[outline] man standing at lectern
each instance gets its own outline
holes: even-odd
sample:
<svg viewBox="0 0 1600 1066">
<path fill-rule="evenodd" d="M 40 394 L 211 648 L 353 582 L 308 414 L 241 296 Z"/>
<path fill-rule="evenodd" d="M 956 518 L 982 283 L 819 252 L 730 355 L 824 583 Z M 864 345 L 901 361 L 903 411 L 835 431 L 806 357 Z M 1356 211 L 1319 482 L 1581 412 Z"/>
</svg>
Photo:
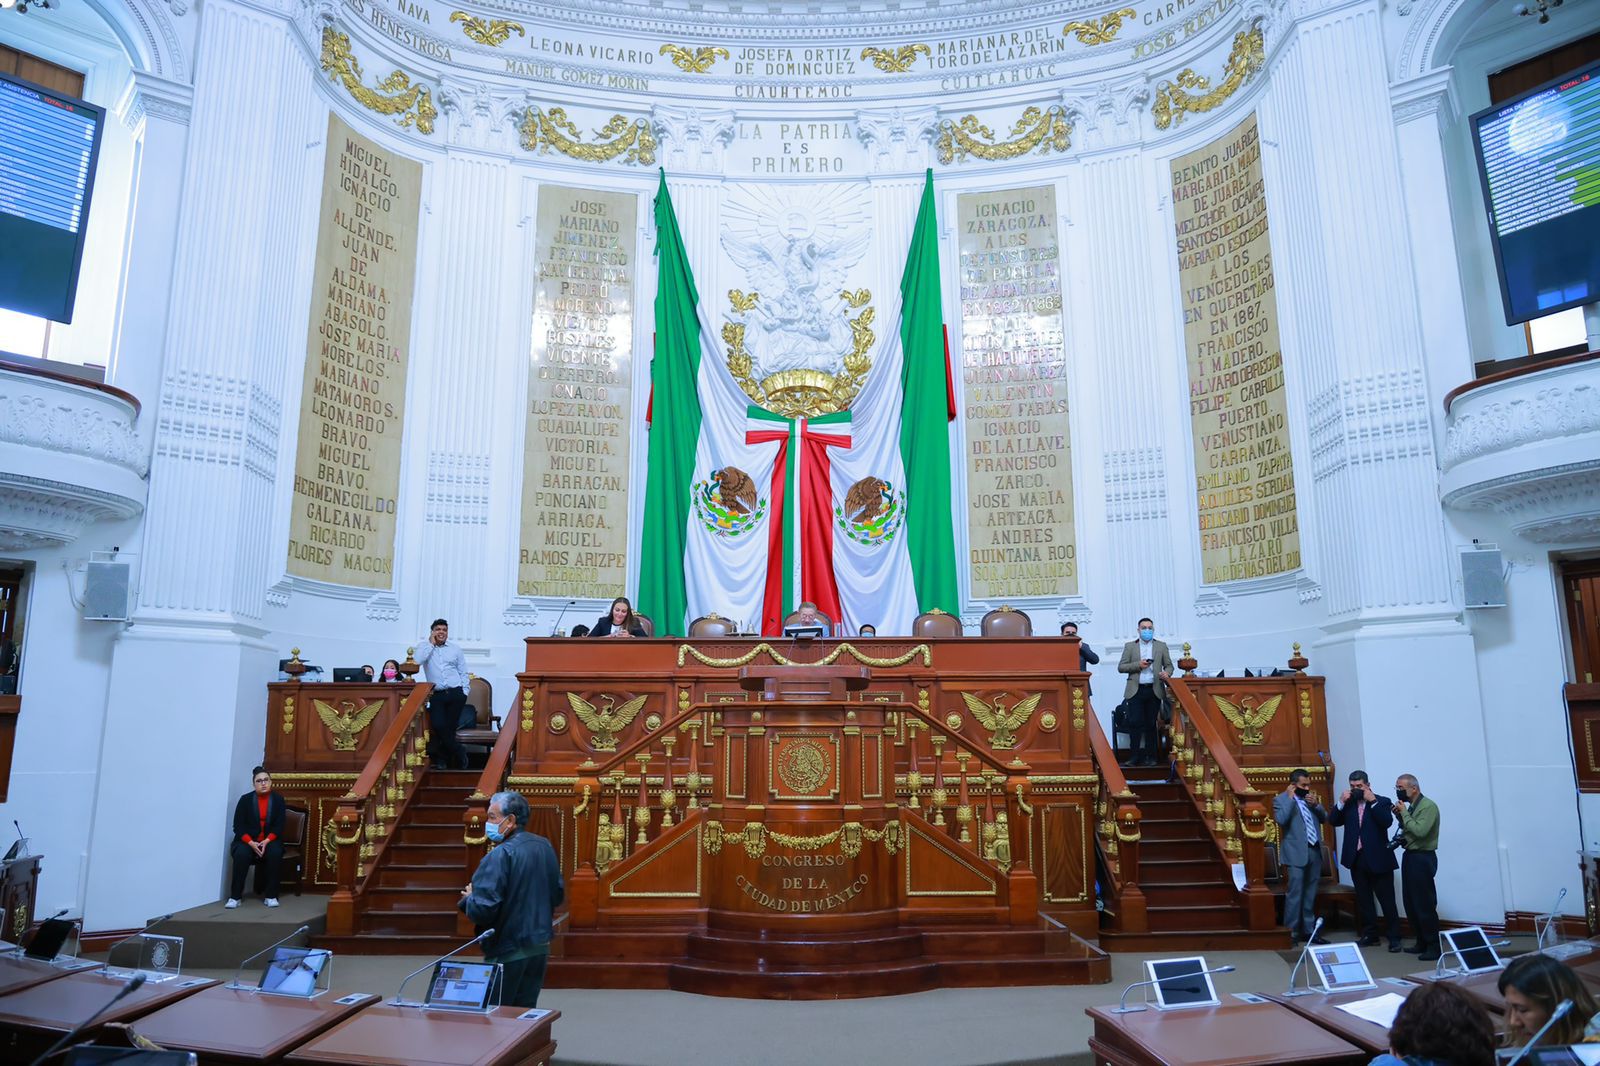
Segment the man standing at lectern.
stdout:
<svg viewBox="0 0 1600 1066">
<path fill-rule="evenodd" d="M 469 680 L 464 654 L 460 647 L 448 642 L 448 622 L 443 618 L 433 621 L 428 638 L 419 644 L 415 660 L 423 666 L 426 679 L 434 687 L 428 704 L 430 739 L 428 752 L 433 769 L 466 768 L 466 758 L 464 750 L 455 738 L 462 710 L 466 703 Z"/>
<path fill-rule="evenodd" d="M 1173 666 L 1166 643 L 1155 639 L 1152 618 L 1140 618 L 1137 639 L 1126 643 L 1117 670 L 1128 675 L 1124 696 L 1133 721 L 1131 766 L 1156 766 L 1158 753 L 1158 726 L 1160 710 L 1167 698 L 1166 680 L 1170 677 Z"/>
<path fill-rule="evenodd" d="M 552 911 L 564 901 L 564 888 L 554 850 L 547 839 L 526 830 L 529 808 L 526 799 L 516 792 L 500 792 L 491 797 L 485 817 L 485 836 L 496 845 L 482 858 L 469 884 L 462 891 L 458 906 L 479 930 L 494 928 L 483 944 L 485 960 L 502 965 L 502 1005 L 535 1008 L 544 977 L 552 935 Z"/>
</svg>

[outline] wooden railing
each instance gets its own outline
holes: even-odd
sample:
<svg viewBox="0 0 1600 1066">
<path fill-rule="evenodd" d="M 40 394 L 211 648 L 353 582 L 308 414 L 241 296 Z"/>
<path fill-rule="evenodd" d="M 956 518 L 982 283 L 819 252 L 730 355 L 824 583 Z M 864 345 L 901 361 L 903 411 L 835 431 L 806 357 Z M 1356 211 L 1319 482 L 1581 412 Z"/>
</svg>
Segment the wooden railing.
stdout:
<svg viewBox="0 0 1600 1066">
<path fill-rule="evenodd" d="M 329 901 L 327 925 L 328 935 L 352 935 L 355 931 L 358 898 L 365 892 L 370 877 L 414 792 L 418 768 L 425 765 L 428 736 L 425 707 L 433 686 L 425 683 L 414 686 L 356 781 L 340 801 L 334 819 L 338 864 L 337 886 Z"/>
<path fill-rule="evenodd" d="M 1148 928 L 1145 898 L 1139 885 L 1141 833 L 1140 823 L 1142 816 L 1136 795 L 1129 789 L 1113 747 L 1104 733 L 1096 716 L 1091 712 L 1087 718 L 1091 752 L 1100 782 L 1094 808 L 1098 852 L 1103 859 L 1103 866 L 1111 882 L 1106 888 L 1115 904 L 1114 921 L 1121 932 L 1146 932 Z"/>
<path fill-rule="evenodd" d="M 1276 926 L 1273 895 L 1264 883 L 1267 824 L 1270 814 L 1265 802 L 1266 795 L 1249 784 L 1231 752 L 1225 739 L 1205 714 L 1184 677 L 1171 677 L 1167 683 L 1175 701 L 1172 725 L 1172 753 L 1180 779 L 1203 816 L 1207 826 L 1227 860 L 1244 864 L 1246 883 L 1242 895 L 1248 929 L 1269 929 Z"/>
</svg>

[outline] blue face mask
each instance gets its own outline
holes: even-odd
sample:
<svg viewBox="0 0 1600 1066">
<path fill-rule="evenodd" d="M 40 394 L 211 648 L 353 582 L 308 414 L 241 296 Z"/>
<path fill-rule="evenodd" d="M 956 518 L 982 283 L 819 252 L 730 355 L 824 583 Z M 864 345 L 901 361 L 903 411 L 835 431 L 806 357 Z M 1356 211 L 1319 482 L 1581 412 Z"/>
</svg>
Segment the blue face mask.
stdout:
<svg viewBox="0 0 1600 1066">
<path fill-rule="evenodd" d="M 498 843 L 504 839 L 504 833 L 501 824 L 497 822 L 487 822 L 485 828 L 486 836 L 491 842 Z"/>
<path fill-rule="evenodd" d="M 1153 640 L 1154 632 L 1152 628 L 1142 628 L 1139 632 L 1140 638 L 1145 641 L 1149 641 Z"/>
</svg>

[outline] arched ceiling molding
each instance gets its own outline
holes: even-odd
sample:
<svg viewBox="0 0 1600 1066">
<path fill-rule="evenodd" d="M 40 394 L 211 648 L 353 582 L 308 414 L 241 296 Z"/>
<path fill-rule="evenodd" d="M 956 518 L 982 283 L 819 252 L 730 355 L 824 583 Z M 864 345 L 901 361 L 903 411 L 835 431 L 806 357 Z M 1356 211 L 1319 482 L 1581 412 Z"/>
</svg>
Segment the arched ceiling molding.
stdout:
<svg viewBox="0 0 1600 1066">
<path fill-rule="evenodd" d="M 1393 72 L 1394 82 L 1404 82 L 1449 65 L 1455 52 L 1465 37 L 1484 14 L 1505 0 L 1415 0 Z"/>
<path fill-rule="evenodd" d="M 84 0 L 86 6 L 98 14 L 122 45 L 134 70 L 154 75 L 187 85 L 191 78 L 191 65 L 188 59 L 188 47 L 192 40 L 194 15 L 189 15 L 181 33 L 179 23 L 189 10 L 188 0 Z"/>
</svg>

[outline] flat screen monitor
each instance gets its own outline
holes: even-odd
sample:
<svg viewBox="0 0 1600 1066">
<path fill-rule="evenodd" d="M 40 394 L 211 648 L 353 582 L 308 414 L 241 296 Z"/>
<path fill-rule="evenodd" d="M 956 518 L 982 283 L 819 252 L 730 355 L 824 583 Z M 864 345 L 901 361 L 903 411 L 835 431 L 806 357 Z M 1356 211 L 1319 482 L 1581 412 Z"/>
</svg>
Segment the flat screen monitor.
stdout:
<svg viewBox="0 0 1600 1066">
<path fill-rule="evenodd" d="M 784 627 L 784 634 L 789 637 L 797 639 L 819 639 L 826 636 L 826 628 L 819 624 L 792 624 Z"/>
<path fill-rule="evenodd" d="M 10 75 L 0 73 L 0 249 L 0 307 L 65 323 L 72 321 L 87 220 L 104 117 L 102 108 Z"/>
<path fill-rule="evenodd" d="M 1145 961 L 1147 980 L 1153 981 L 1157 1005 L 1160 1009 L 1171 1009 L 1219 1005 L 1219 1000 L 1203 956 Z"/>
<path fill-rule="evenodd" d="M 288 947 L 278 947 L 264 968 L 258 984 L 259 991 L 285 996 L 310 997 L 316 992 L 317 981 L 331 954 L 328 950 Z"/>
<path fill-rule="evenodd" d="M 497 964 L 465 962 L 448 960 L 436 963 L 425 1002 L 427 1006 L 455 1010 L 478 1011 L 487 1009 L 498 969 Z"/>
<path fill-rule="evenodd" d="M 366 673 L 364 668 L 334 668 L 333 673 L 333 682 L 360 683 L 372 680 Z"/>
<path fill-rule="evenodd" d="M 1487 939 L 1480 927 L 1469 927 L 1460 929 L 1440 931 L 1448 948 L 1453 950 L 1467 973 L 1487 972 L 1499 969 L 1503 964 L 1494 948 Z"/>
<path fill-rule="evenodd" d="M 25 954 L 31 958 L 47 961 L 56 959 L 75 925 L 75 920 L 60 918 L 51 918 L 42 922 L 25 948 Z"/>
<path fill-rule="evenodd" d="M 1372 988 L 1376 986 L 1358 945 L 1351 942 L 1312 947 L 1311 956 L 1314 970 L 1324 990 L 1330 993 Z"/>
<path fill-rule="evenodd" d="M 1600 63 L 1594 63 L 1479 113 L 1470 118 L 1507 324 L 1515 324 L 1600 299 Z"/>
</svg>

